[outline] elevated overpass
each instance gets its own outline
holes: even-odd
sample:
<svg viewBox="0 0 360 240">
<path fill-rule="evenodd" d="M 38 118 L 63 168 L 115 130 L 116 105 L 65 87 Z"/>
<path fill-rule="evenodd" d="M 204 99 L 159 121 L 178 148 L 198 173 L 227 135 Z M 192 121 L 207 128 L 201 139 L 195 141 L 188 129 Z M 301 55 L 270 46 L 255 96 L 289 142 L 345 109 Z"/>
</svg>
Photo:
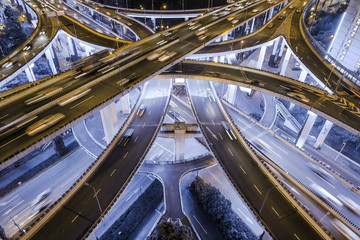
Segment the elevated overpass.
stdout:
<svg viewBox="0 0 360 240">
<path fill-rule="evenodd" d="M 108 61 L 114 66 L 120 67 L 111 71 L 101 70 L 106 68 L 105 64 L 100 69 L 96 68 L 89 71 L 73 70 L 60 75 L 53 78 L 48 84 L 52 83 L 54 88 L 66 88 L 59 96 L 70 96 L 75 89 L 80 88 L 84 90 L 89 87 L 91 91 L 96 90 L 90 101 L 86 102 L 86 107 L 82 104 L 84 99 L 74 106 L 58 106 L 60 99 L 54 101 L 28 105 L 25 101 L 37 95 L 36 91 L 44 91 L 46 86 L 38 86 L 13 97 L 6 99 L 0 103 L 0 107 L 3 111 L 3 126 L 14 123 L 14 119 L 25 118 L 25 123 L 20 125 L 22 130 L 16 129 L 11 135 L 2 137 L 0 147 L 2 154 L 2 162 L 10 157 L 15 155 L 14 161 L 40 146 L 76 123 L 100 109 L 140 84 L 144 80 L 150 79 L 157 75 L 167 68 L 175 64 L 238 26 L 241 22 L 235 25 L 227 19 L 229 15 L 244 20 L 248 20 L 254 18 L 263 11 L 267 10 L 269 6 L 260 2 L 243 9 L 234 5 L 217 10 L 218 14 L 210 13 L 197 18 L 197 24 L 207 29 L 205 39 L 199 38 L 199 33 L 194 34 L 194 30 L 190 29 L 188 23 L 183 23 L 168 30 L 168 34 L 158 33 L 150 37 L 115 51 Z M 63 113 L 67 117 L 54 126 L 45 131 L 30 137 L 24 130 L 34 123 L 35 118 L 40 119 L 57 113 Z M 131 62 L 117 59 L 131 50 Z M 128 79 L 128 83 L 119 83 L 119 79 Z M 163 55 L 164 60 L 159 60 L 157 55 Z M 162 46 L 158 43 L 164 40 L 166 44 Z M 258 10 L 248 14 L 253 8 Z M 137 65 L 142 66 L 139 72 Z M 280 4 L 284 1 L 279 1 L 275 4 Z"/>
<path fill-rule="evenodd" d="M 54 41 L 59 35 L 59 30 L 62 29 L 69 34 L 87 43 L 113 48 L 131 43 L 132 42 L 100 34 L 74 19 L 66 15 L 55 18 L 53 17 L 48 17 L 39 9 L 43 8 L 39 2 L 37 5 L 31 6 L 37 12 L 39 19 L 39 23 L 37 27 L 27 40 L 4 58 L 0 60 L 0 67 L 7 62 L 12 62 L 13 66 L 9 68 L 0 68 L 0 87 L 4 86 L 20 73 L 25 71 L 28 77 L 30 82 L 36 81 L 35 77 L 29 67 L 44 54 L 48 60 L 53 74 L 57 74 L 53 59 L 54 54 L 51 48 L 51 46 Z M 28 45 L 32 45 L 30 51 L 24 51 L 23 48 Z"/>
<path fill-rule="evenodd" d="M 103 85 L 102 87 L 107 84 L 112 86 L 109 88 L 117 88 L 116 91 L 123 90 L 124 90 L 123 86 L 121 86 L 120 87 L 113 83 L 116 81 L 120 78 L 121 80 L 121 76 L 120 73 L 118 74 L 110 74 L 106 77 L 114 78 L 112 79 L 107 79 L 109 80 L 106 84 L 102 84 Z M 123 75 L 127 76 L 131 76 L 132 72 L 134 72 L 130 70 L 134 70 L 133 65 L 128 66 L 126 62 L 124 69 L 120 68 L 119 72 L 120 71 L 122 71 Z M 150 71 L 152 76 L 148 77 L 145 76 L 143 79 L 147 79 L 155 75 L 163 69 L 174 63 L 166 63 L 168 64 L 164 66 L 160 66 L 159 68 L 161 68 L 160 70 L 156 69 L 155 70 L 145 69 L 145 71 Z M 313 96 L 305 96 L 308 98 L 306 99 L 315 100 L 315 102 L 322 102 L 320 94 L 323 94 L 319 92 Z M 128 90 L 131 88 L 135 87 L 139 84 L 142 79 L 137 79 L 133 85 L 133 83 L 125 85 L 124 86 Z M 247 81 L 245 85 L 249 84 L 248 87 L 252 84 L 254 89 L 260 88 L 259 89 L 262 87 L 259 87 L 260 83 L 259 83 L 255 81 L 248 83 Z M 96 101 L 91 100 L 91 105 L 92 103 L 94 107 L 95 106 L 92 110 L 92 113 L 100 105 L 97 105 L 97 101 L 101 101 L 97 98 Z M 212 40 L 218 37 L 222 34 L 221 32 L 213 35 L 209 34 L 207 38 Z M 225 26 L 223 27 L 229 26 L 229 21 L 226 20 L 226 14 L 223 18 L 224 22 L 221 24 Z M 190 46 L 192 47 L 188 50 L 192 52 L 198 50 L 199 46 Z M 297 99 L 296 101 L 300 103 L 300 105 L 307 101 L 306 100 L 302 98 L 303 99 Z M 298 91 L 299 87 L 297 87 L 291 86 L 290 89 Z M 198 36 L 192 36 L 193 37 L 191 43 L 195 40 L 201 40 L 196 37 Z M 184 58 L 184 56 L 188 54 L 186 53 L 179 53 L 181 54 L 180 58 Z M 72 124 L 68 122 L 70 122 L 73 120 L 67 120 L 67 123 L 69 123 L 68 127 Z M 288 94 L 289 91 L 283 91 L 283 94 Z M 145 58 L 139 61 L 140 62 L 144 60 L 150 60 L 145 57 Z M 177 59 L 173 62 L 177 62 L 181 60 L 182 59 Z M 305 89 L 302 87 L 300 87 L 301 91 Z M 105 98 L 104 102 L 109 100 L 109 98 L 107 99 Z M 121 53 L 121 51 L 114 53 L 117 54 Z M 73 71 L 70 75 L 73 74 L 77 74 Z M 176 46 L 179 47 L 174 49 L 174 50 L 180 48 L 180 46 Z M 116 97 L 112 97 L 115 95 L 112 95 L 111 98 L 113 99 Z M 102 107 L 107 104 L 103 103 L 105 104 L 102 104 Z M 183 38 L 182 41 L 187 42 Z M 72 105 L 78 107 L 80 105 Z M 201 42 L 200 41 L 200 45 L 204 44 Z M 128 71 L 127 67 L 131 68 Z M 213 76 L 209 76 L 212 78 L 214 77 L 214 73 Z M 182 25 L 183 26 L 185 25 L 185 28 L 187 28 L 185 24 Z M 212 29 L 213 26 L 208 27 Z M 119 95 L 118 93 L 111 93 L 115 94 Z M 246 75 L 245 79 L 249 77 L 247 76 Z M 53 130 L 55 129 L 56 131 L 56 127 L 54 127 Z M 220 24 L 220 22 L 219 22 L 215 24 Z M 178 50 L 176 54 L 179 54 Z M 150 57 L 150 54 L 146 55 Z M 176 71 L 181 71 L 182 69 L 178 70 Z M 81 80 L 81 77 L 77 78 Z M 108 80 L 102 79 L 100 79 L 106 81 Z M 268 83 L 264 83 L 265 86 Z M 334 103 L 332 102 L 329 100 L 330 103 Z M 203 43 L 206 45 L 208 43 Z M 131 46 L 128 50 L 130 49 L 131 51 Z M 186 36 L 186 37 L 190 37 L 191 36 Z M 158 61 L 161 62 L 160 64 L 164 62 Z M 97 84 L 100 84 L 98 81 Z M 230 29 L 231 31 L 231 27 L 230 25 Z M 135 44 L 135 46 L 139 46 L 137 45 Z M 167 62 L 167 60 L 163 61 Z M 189 44 L 189 40 L 188 45 L 192 44 Z M 74 116 L 71 117 L 75 118 Z M 77 75 L 78 76 L 82 74 Z M 215 33 L 215 28 L 214 31 Z M 316 95 L 318 94 L 319 96 Z"/>
<path fill-rule="evenodd" d="M 220 42 L 213 43 L 203 48 L 190 58 L 206 58 L 221 55 L 228 55 L 251 50 L 265 45 L 271 40 L 273 40 L 273 57 L 278 56 L 277 52 L 282 52 L 283 45 L 288 46 L 289 55 L 293 55 L 298 62 L 301 63 L 301 70 L 303 75 L 310 74 L 313 78 L 321 81 L 320 86 L 324 88 L 330 88 L 337 96 L 345 98 L 348 102 L 353 103 L 356 107 L 360 108 L 360 98 L 348 91 L 349 87 L 359 91 L 359 88 L 360 80 L 346 72 L 348 70 L 337 70 L 332 59 L 328 56 L 328 60 L 333 62 L 333 64 L 324 59 L 323 52 L 320 52 L 313 46 L 314 40 L 308 41 L 309 34 L 304 22 L 304 9 L 307 9 L 309 5 L 304 6 L 303 1 L 293 1 L 264 26 L 257 31 L 245 36 L 236 39 Z M 275 40 L 280 36 L 286 40 L 286 43 L 279 47 L 277 40 Z M 282 19 L 277 19 L 280 15 L 285 17 Z M 299 8 L 302 12 L 296 12 Z M 289 6 L 293 6 L 290 10 Z"/>
</svg>

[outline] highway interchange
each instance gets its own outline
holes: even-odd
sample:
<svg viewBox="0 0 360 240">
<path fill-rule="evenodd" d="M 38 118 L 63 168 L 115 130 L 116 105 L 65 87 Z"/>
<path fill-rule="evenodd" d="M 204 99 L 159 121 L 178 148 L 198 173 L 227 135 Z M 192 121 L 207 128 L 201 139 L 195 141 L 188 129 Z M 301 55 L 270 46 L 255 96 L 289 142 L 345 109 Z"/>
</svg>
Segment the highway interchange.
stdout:
<svg viewBox="0 0 360 240">
<path fill-rule="evenodd" d="M 88 95 L 86 99 L 87 99 L 87 104 L 91 104 L 94 106 L 99 106 L 97 102 L 103 102 L 108 99 L 114 98 L 113 96 L 118 96 L 120 90 L 121 91 L 125 89 L 121 86 L 116 85 L 115 81 L 118 81 L 120 74 L 121 74 L 120 78 L 131 75 L 135 68 L 133 65 L 125 63 L 124 71 L 121 67 L 120 69 L 121 73 L 115 73 L 110 72 L 110 73 L 106 75 L 110 75 L 110 78 L 105 80 L 102 82 L 96 82 L 97 95 L 95 100 L 94 95 Z M 137 76 L 135 83 L 138 84 L 141 79 L 146 79 L 150 78 L 160 72 L 166 67 L 170 65 L 170 61 L 166 60 L 163 62 L 156 60 L 148 60 L 147 56 L 152 55 L 148 53 L 152 51 L 148 49 L 151 47 L 149 46 L 156 45 L 161 39 L 166 38 L 165 36 L 157 33 L 157 37 L 149 39 L 145 39 L 148 41 L 140 47 L 141 52 L 135 49 L 135 55 L 140 55 L 140 61 L 138 61 L 138 64 L 149 62 L 157 62 L 157 68 L 155 69 L 148 67 L 144 67 L 143 71 L 142 76 Z M 175 57 L 178 58 L 173 62 L 178 62 L 185 56 L 188 51 L 192 53 L 196 51 L 202 47 L 202 41 L 198 39 L 198 36 L 189 33 L 188 27 L 182 23 L 183 29 L 178 29 L 177 32 L 172 32 L 171 36 L 172 35 L 177 35 L 180 39 L 182 43 L 181 46 L 179 43 L 175 43 L 169 47 L 168 51 L 175 51 L 176 53 Z M 68 207 L 64 207 L 63 211 L 67 214 L 61 216 L 65 216 L 69 218 L 74 217 L 72 220 L 77 216 L 79 216 L 74 220 L 79 220 L 79 224 L 84 227 L 87 228 L 97 219 L 98 215 L 95 210 L 96 210 L 96 205 L 88 205 L 92 207 L 92 212 L 87 215 L 76 215 L 76 213 L 81 212 L 83 213 L 82 208 L 81 211 L 77 208 L 77 206 L 69 204 Z M 83 107 L 77 103 L 70 106 L 61 109 L 61 111 L 66 112 L 66 117 L 69 117 L 69 119 L 63 120 L 62 124 L 64 125 L 70 123 L 72 120 L 77 118 L 84 113 L 88 112 L 88 107 Z M 74 74 L 80 76 L 79 72 L 76 74 L 74 70 L 67 73 L 68 77 L 63 80 L 61 76 L 60 80 L 63 81 L 68 82 L 69 88 L 74 89 L 82 85 L 86 81 L 90 79 L 95 79 L 101 75 L 101 71 L 94 74 L 96 76 L 90 76 L 80 77 L 75 80 L 74 81 L 73 76 L 69 77 L 69 75 Z M 17 115 L 13 113 L 18 113 L 23 111 L 28 112 L 37 107 L 31 107 L 24 105 L 24 99 L 29 99 L 35 96 L 38 93 L 32 93 L 28 94 L 23 94 L 22 98 L 12 102 L 13 105 L 19 107 L 16 109 L 11 109 L 15 112 L 7 112 L 4 115 L 6 119 L 7 115 L 11 116 Z M 224 16 L 223 21 L 220 21 L 213 26 L 209 27 L 209 33 L 207 37 L 209 39 L 214 39 L 223 33 L 216 30 L 221 29 L 226 29 L 228 30 L 232 28 L 231 24 L 228 22 Z M 22 133 L 16 133 L 19 134 L 15 136 L 14 140 L 21 139 L 18 141 L 6 142 L 2 142 L 2 147 L 10 146 L 10 148 L 16 146 L 20 142 L 26 146 L 23 148 L 26 148 L 34 141 L 34 137 L 29 137 Z M 316 239 L 317 233 L 312 230 L 308 231 L 303 229 L 299 231 L 299 229 L 295 230 L 293 229 L 289 229 L 291 233 L 284 233 L 276 232 L 276 227 L 270 229 L 274 229 L 274 233 L 276 236 L 280 236 L 283 234 L 296 234 L 296 236 L 301 236 L 301 234 L 308 234 L 313 237 Z M 288 204 L 285 204 L 281 210 L 288 211 L 291 213 L 288 218 L 290 218 L 294 221 L 303 221 L 302 217 L 295 217 L 298 215 L 293 211 L 285 207 Z M 61 108 L 57 106 L 59 105 L 53 104 L 49 109 L 46 114 L 42 113 L 42 112 L 38 114 L 38 120 L 45 116 L 52 113 L 56 113 L 59 111 L 54 108 Z M 84 186 L 80 192 L 71 200 L 76 202 L 81 200 L 77 200 L 77 196 L 82 198 L 85 195 L 91 194 L 90 189 L 88 189 Z M 265 219 L 275 211 L 266 212 L 264 208 L 263 216 L 261 216 Z M 42 234 L 47 234 L 48 228 L 43 228 L 45 229 L 39 231 L 36 236 L 40 236 Z M 207 18 L 213 18 L 211 14 L 207 17 L 203 17 L 203 22 L 199 21 L 204 24 L 210 20 Z M 57 223 L 56 216 L 59 215 L 55 215 L 54 220 L 50 221 L 46 226 L 51 226 L 51 224 Z M 313 98 L 307 95 L 306 96 L 310 101 L 315 100 L 321 98 L 320 96 L 314 96 L 314 100 Z M 37 139 L 39 140 L 49 133 L 41 134 L 35 137 L 35 141 Z M 75 235 L 78 234 L 80 235 L 84 233 L 79 227 L 77 231 L 74 232 Z M 49 132 L 53 131 L 59 127 L 55 126 L 49 129 Z M 134 44 L 135 48 L 143 43 L 141 41 Z M 184 65 L 179 65 L 183 68 L 181 69 L 184 73 L 186 67 L 183 67 L 187 64 L 182 64 Z M 304 104 L 305 100 L 301 99 L 296 102 Z M 286 94 L 287 92 L 285 87 L 282 91 L 282 94 Z M 132 169 L 129 167 L 127 171 L 129 175 L 132 171 Z M 113 199 L 109 197 L 109 199 L 101 199 L 107 202 Z M 212 70 L 209 72 L 218 72 L 221 74 L 222 70 L 217 71 Z M 122 185 L 120 183 L 115 189 L 120 189 Z M 126 179 L 124 174 L 122 183 L 124 183 Z M 230 154 L 225 152 L 227 151 L 221 152 L 220 154 Z M 244 152 L 240 153 L 238 154 L 244 155 L 248 154 Z M 257 89 L 258 83 L 255 83 L 255 89 Z M 97 171 L 102 172 L 99 170 L 105 170 L 100 167 Z M 138 86 L 131 83 L 131 87 Z M 268 189 L 269 186 L 267 184 L 264 189 Z M 247 76 L 246 80 L 251 79 L 251 77 Z M 238 18 L 242 18 L 241 12 L 239 13 L 240 17 Z M 217 125 L 213 127 L 216 128 L 220 128 Z M 307 224 L 304 224 L 304 228 L 308 226 Z M 211 80 L 215 76 L 210 76 Z M 91 87 L 95 88 L 95 85 L 91 85 Z M 152 132 L 156 128 L 154 125 Z M 131 46 L 126 49 L 130 49 L 133 47 Z M 119 52 L 115 52 L 115 54 L 120 54 Z M 199 75 L 199 73 L 194 73 L 195 75 Z M 154 121 L 154 123 L 158 122 L 159 120 Z M 123 49 L 123 53 L 127 51 Z M 130 86 L 125 87 L 131 89 Z M 88 218 L 88 220 L 82 220 L 86 218 Z M 76 107 L 76 110 L 71 110 Z M 271 221 L 267 219 L 266 222 Z M 62 81 L 59 85 L 63 84 Z M 27 110 L 21 110 L 25 108 Z M 217 130 L 221 132 L 221 130 L 217 129 Z M 216 146 L 214 146 L 214 147 L 216 151 Z M 240 148 L 239 151 L 243 151 Z M 118 150 L 114 150 L 115 153 Z M 8 155 L 13 154 L 12 152 Z M 136 161 L 134 164 L 137 165 Z M 274 190 L 274 195 L 276 195 L 275 192 Z M 107 96 L 112 96 L 111 98 Z M 146 120 L 151 120 L 150 118 Z M 233 176 L 235 174 L 230 174 Z M 35 239 L 40 239 L 39 237 Z M 228 158 L 228 155 L 225 157 Z M 5 104 L 3 107 L 5 108 Z M 5 112 L 5 110 L 1 112 Z M 6 159 L 4 158 L 2 161 Z M 255 204 L 255 206 L 259 204 Z M 73 213 L 69 212 L 73 211 Z M 89 219 L 92 221 L 88 221 Z M 241 188 L 240 186 L 237 187 Z M 79 219 L 84 218 L 81 220 Z M 314 91 L 314 89 L 311 90 Z M 146 144 L 143 145 L 146 146 Z"/>
</svg>

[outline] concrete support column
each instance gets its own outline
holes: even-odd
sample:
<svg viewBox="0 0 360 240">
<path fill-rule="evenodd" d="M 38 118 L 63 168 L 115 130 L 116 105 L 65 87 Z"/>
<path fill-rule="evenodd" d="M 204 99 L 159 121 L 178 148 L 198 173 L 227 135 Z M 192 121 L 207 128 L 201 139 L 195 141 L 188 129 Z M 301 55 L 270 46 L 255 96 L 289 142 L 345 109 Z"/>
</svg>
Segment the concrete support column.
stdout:
<svg viewBox="0 0 360 240">
<path fill-rule="evenodd" d="M 36 79 L 32 69 L 33 69 L 34 64 L 29 64 L 31 65 L 26 65 L 25 72 L 29 82 L 33 82 L 37 80 Z"/>
<path fill-rule="evenodd" d="M 311 129 L 314 124 L 317 117 L 317 114 L 314 113 L 310 111 L 308 111 L 308 115 L 306 120 L 305 123 L 300 131 L 295 144 L 298 148 L 302 148 L 309 134 Z"/>
<path fill-rule="evenodd" d="M 234 105 L 236 97 L 237 87 L 236 85 L 228 84 L 226 96 L 226 100 L 233 105 Z"/>
<path fill-rule="evenodd" d="M 301 82 L 304 82 L 308 73 L 307 72 L 306 70 L 301 67 L 299 68 L 301 68 L 301 72 L 298 80 Z"/>
<path fill-rule="evenodd" d="M 263 25 L 267 22 L 267 18 L 269 11 L 266 11 L 264 17 L 262 24 Z"/>
<path fill-rule="evenodd" d="M 89 45 L 84 45 L 85 49 L 86 56 L 88 56 L 92 55 L 92 47 L 88 46 Z"/>
<path fill-rule="evenodd" d="M 175 149 L 175 161 L 182 161 L 184 160 L 185 144 L 185 138 L 186 128 L 185 124 L 176 124 L 175 122 L 174 131 Z"/>
<path fill-rule="evenodd" d="M 125 114 L 129 114 L 130 112 L 130 105 L 129 94 L 126 94 L 126 95 L 120 98 L 121 108 L 122 113 Z"/>
<path fill-rule="evenodd" d="M 333 123 L 328 120 L 326 120 L 318 136 L 314 145 L 315 150 L 316 149 L 319 149 L 325 140 L 327 136 L 333 125 Z"/>
<path fill-rule="evenodd" d="M 49 48 L 45 51 L 45 55 L 49 63 L 51 70 L 53 74 L 53 75 L 57 74 L 57 72 L 54 61 L 54 55 L 52 51 L 52 48 L 51 47 Z"/>
<path fill-rule="evenodd" d="M 245 35 L 249 34 L 250 27 L 248 21 L 245 23 Z"/>
<path fill-rule="evenodd" d="M 219 61 L 220 63 L 224 63 L 225 57 L 226 56 L 219 56 Z"/>
<path fill-rule="evenodd" d="M 115 103 L 114 102 L 100 110 L 101 117 L 103 128 L 104 128 L 105 138 L 106 143 L 109 144 L 118 130 L 119 129 Z"/>
<path fill-rule="evenodd" d="M 189 19 L 190 18 L 186 17 L 185 16 L 184 21 L 188 21 Z"/>
<path fill-rule="evenodd" d="M 283 62 L 281 68 L 280 75 L 283 76 L 284 76 L 288 65 L 289 60 L 291 55 L 291 51 L 289 47 L 288 46 Z"/>
<path fill-rule="evenodd" d="M 113 32 L 118 33 L 116 28 L 116 24 L 115 21 L 111 21 L 112 29 Z"/>
<path fill-rule="evenodd" d="M 283 38 L 282 40 L 279 52 L 278 57 L 279 58 L 281 58 L 285 47 L 285 41 Z"/>
<path fill-rule="evenodd" d="M 262 46 L 260 50 L 259 56 L 256 67 L 257 69 L 261 69 L 262 68 L 262 64 L 263 64 L 266 51 L 267 46 Z"/>
<path fill-rule="evenodd" d="M 155 18 L 151 18 L 151 20 L 153 24 L 153 31 L 156 31 L 156 22 Z"/>
<path fill-rule="evenodd" d="M 250 31 L 250 33 L 252 33 L 254 28 L 255 20 L 257 18 L 253 18 L 251 22 Z"/>
<path fill-rule="evenodd" d="M 74 45 L 72 40 L 70 36 L 67 36 L 66 38 L 68 43 L 67 46 L 68 46 L 68 50 L 71 55 L 75 55 L 74 49 Z"/>
<path fill-rule="evenodd" d="M 273 43 L 273 47 L 272 52 L 270 56 L 268 65 L 272 67 L 277 67 L 277 65 L 275 61 L 276 55 L 276 51 L 277 53 L 280 38 L 277 38 Z"/>
<path fill-rule="evenodd" d="M 268 18 L 268 22 L 273 16 L 274 8 L 271 8 L 269 11 Z"/>
</svg>

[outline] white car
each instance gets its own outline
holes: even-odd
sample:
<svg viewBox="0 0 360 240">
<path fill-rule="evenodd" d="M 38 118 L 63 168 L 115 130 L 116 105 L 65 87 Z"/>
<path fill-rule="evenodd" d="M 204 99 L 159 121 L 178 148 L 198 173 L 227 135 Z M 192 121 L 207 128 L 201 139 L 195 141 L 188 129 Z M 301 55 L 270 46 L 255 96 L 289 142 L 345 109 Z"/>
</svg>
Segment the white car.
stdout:
<svg viewBox="0 0 360 240">
<path fill-rule="evenodd" d="M 6 62 L 6 63 L 2 65 L 2 67 L 7 69 L 13 66 L 14 62 L 10 61 L 8 62 Z"/>
</svg>

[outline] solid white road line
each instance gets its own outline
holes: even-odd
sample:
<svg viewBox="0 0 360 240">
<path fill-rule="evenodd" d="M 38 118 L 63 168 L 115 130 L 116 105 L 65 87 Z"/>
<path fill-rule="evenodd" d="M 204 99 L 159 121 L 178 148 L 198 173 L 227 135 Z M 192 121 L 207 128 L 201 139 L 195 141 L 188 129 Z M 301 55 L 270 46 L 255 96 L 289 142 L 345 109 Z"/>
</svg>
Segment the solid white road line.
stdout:
<svg viewBox="0 0 360 240">
<path fill-rule="evenodd" d="M 195 216 L 194 214 L 193 216 L 194 218 L 198 223 L 202 229 L 206 234 L 208 234 L 206 230 L 204 228 L 200 223 L 196 217 Z"/>
</svg>

